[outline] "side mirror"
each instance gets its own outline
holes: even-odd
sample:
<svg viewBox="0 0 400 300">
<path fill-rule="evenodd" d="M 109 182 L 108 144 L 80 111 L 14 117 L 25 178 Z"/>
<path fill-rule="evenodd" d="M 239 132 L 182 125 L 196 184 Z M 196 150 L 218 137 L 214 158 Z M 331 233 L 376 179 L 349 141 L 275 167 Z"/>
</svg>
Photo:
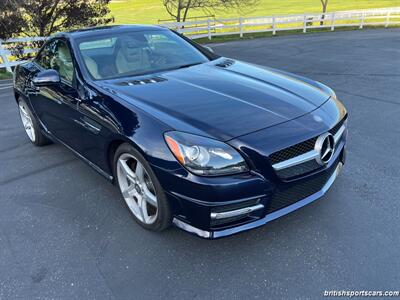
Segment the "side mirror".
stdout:
<svg viewBox="0 0 400 300">
<path fill-rule="evenodd" d="M 207 46 L 203 46 L 203 48 L 204 48 L 209 51 L 209 52 L 214 53 L 214 51 L 211 47 Z"/>
<path fill-rule="evenodd" d="M 39 72 L 32 80 L 32 81 L 34 85 L 39 87 L 42 86 L 47 86 L 57 84 L 61 82 L 60 76 L 58 72 L 56 70 L 50 69 L 51 70 L 47 70 Z"/>
</svg>

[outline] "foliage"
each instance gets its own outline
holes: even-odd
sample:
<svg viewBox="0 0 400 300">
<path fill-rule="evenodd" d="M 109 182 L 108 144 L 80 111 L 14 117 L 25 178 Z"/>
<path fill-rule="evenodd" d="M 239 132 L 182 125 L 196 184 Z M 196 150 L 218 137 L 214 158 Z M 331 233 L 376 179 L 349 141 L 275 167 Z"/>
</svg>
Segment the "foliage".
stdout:
<svg viewBox="0 0 400 300">
<path fill-rule="evenodd" d="M 5 69 L 1 68 L 0 69 L 0 80 L 6 79 L 10 79 L 12 78 L 12 74 L 6 71 Z"/>
<path fill-rule="evenodd" d="M 110 11 L 108 5 L 111 0 L 0 0 L 0 38 L 5 39 L 16 35 L 37 36 L 48 36 L 57 32 L 82 27 L 103 25 L 112 22 L 113 18 L 109 16 Z"/>
<path fill-rule="evenodd" d="M 0 39 L 7 39 L 15 35 L 19 34 L 23 27 L 25 23 L 21 13 L 15 10 L 14 5 L 14 1 L 10 0 L 0 0 Z"/>
</svg>

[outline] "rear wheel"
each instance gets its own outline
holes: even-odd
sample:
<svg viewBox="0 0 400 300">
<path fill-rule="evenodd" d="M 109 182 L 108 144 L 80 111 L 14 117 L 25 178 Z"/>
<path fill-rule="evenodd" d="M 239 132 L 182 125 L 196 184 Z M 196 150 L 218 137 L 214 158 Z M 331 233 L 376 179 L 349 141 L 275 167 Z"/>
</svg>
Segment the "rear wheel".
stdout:
<svg viewBox="0 0 400 300">
<path fill-rule="evenodd" d="M 26 133 L 28 137 L 33 144 L 37 146 L 41 146 L 49 144 L 51 142 L 42 132 L 38 123 L 26 102 L 21 98 L 18 101 L 18 105 L 20 117 Z"/>
<path fill-rule="evenodd" d="M 144 228 L 155 231 L 161 231 L 168 227 L 171 223 L 171 214 L 167 199 L 163 190 L 155 175 L 147 162 L 144 158 L 135 148 L 128 144 L 122 144 L 117 150 L 114 157 L 114 172 L 117 181 L 117 185 L 128 208 L 131 212 L 135 220 Z"/>
</svg>

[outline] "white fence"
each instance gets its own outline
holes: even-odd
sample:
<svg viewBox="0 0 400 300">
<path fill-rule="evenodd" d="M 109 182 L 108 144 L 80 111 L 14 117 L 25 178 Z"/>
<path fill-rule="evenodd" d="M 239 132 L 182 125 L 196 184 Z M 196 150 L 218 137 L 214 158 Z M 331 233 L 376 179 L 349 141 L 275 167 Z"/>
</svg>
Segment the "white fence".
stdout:
<svg viewBox="0 0 400 300">
<path fill-rule="evenodd" d="M 352 11 L 340 11 L 322 14 L 323 13 L 309 13 L 293 15 L 283 15 L 259 17 L 245 17 L 225 19 L 206 19 L 197 21 L 179 22 L 170 22 L 159 24 L 165 27 L 176 30 L 181 33 L 191 38 L 207 38 L 211 40 L 214 36 L 234 35 L 238 35 L 242 38 L 245 33 L 270 32 L 274 35 L 279 31 L 296 30 L 300 30 L 305 33 L 310 29 L 324 28 L 328 28 L 333 31 L 336 27 L 344 27 L 355 26 L 361 29 L 365 26 L 381 26 L 400 25 L 400 7 L 395 7 L 391 8 L 375 9 Z"/>
<path fill-rule="evenodd" d="M 8 58 L 13 56 L 13 53 L 7 49 L 7 45 L 14 44 L 23 44 L 23 54 L 35 54 L 39 49 L 31 47 L 32 42 L 44 41 L 47 38 L 41 37 L 26 37 L 24 38 L 18 38 L 6 40 L 7 41 L 0 40 L 0 57 L 2 61 L 0 64 L 0 68 L 6 68 L 10 72 L 12 71 L 11 67 L 12 67 L 25 62 L 20 60 L 11 60 Z"/>
<path fill-rule="evenodd" d="M 381 26 L 400 25 L 400 7 L 389 8 L 347 11 L 341 11 L 322 14 L 320 13 L 309 13 L 297 15 L 285 15 L 258 17 L 245 17 L 226 19 L 207 19 L 183 22 L 166 22 L 159 25 L 173 29 L 193 39 L 200 38 L 207 38 L 211 40 L 214 36 L 233 35 L 238 35 L 242 38 L 245 33 L 267 32 L 271 32 L 274 36 L 278 31 L 299 30 L 305 33 L 310 29 L 327 28 L 333 31 L 336 27 L 342 27 L 355 26 L 361 29 L 365 26 Z M 38 49 L 29 46 L 32 42 L 45 40 L 45 38 L 39 37 L 34 38 L 22 38 L 12 39 L 4 41 L 0 40 L 0 68 L 5 68 L 10 72 L 12 67 L 24 62 L 15 60 L 11 52 L 7 48 L 8 44 L 24 43 L 23 51 L 25 54 L 32 53 L 36 53 Z"/>
</svg>

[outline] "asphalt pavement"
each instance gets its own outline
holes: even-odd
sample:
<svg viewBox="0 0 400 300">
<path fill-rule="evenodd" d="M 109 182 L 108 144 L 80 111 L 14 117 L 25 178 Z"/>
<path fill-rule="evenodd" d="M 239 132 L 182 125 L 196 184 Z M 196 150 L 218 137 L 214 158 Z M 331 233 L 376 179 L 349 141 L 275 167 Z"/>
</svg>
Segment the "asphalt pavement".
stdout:
<svg viewBox="0 0 400 300">
<path fill-rule="evenodd" d="M 400 29 L 383 29 L 299 35 L 240 41 L 210 45 L 219 54 L 300 74 L 327 84 L 335 90 L 349 112 L 348 158 L 343 172 L 327 195 L 320 200 L 260 228 L 218 240 L 204 240 L 174 228 L 161 233 L 152 233 L 144 230 L 133 221 L 114 187 L 63 146 L 54 145 L 38 148 L 30 144 L 21 125 L 9 82 L 0 82 L 0 299 L 240 299 L 321 298 L 325 290 L 399 290 L 400 272 Z"/>
</svg>

